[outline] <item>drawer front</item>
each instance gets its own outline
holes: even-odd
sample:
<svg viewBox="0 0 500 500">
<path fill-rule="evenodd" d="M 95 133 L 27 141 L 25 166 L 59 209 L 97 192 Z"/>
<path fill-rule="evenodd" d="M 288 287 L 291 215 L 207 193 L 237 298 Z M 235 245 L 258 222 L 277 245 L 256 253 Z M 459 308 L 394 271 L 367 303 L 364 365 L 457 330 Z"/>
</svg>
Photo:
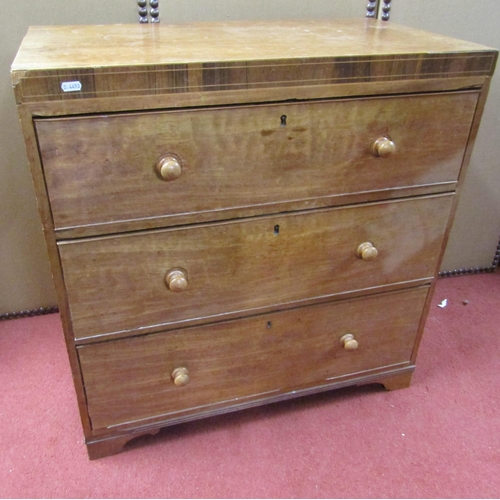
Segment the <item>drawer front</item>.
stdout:
<svg viewBox="0 0 500 500">
<path fill-rule="evenodd" d="M 176 417 L 189 410 L 202 411 L 213 405 L 244 403 L 246 399 L 270 396 L 331 381 L 335 378 L 350 374 L 363 375 L 365 371 L 410 361 L 415 338 L 428 287 L 334 303 L 312 306 L 213 325 L 205 326 L 94 345 L 83 346 L 78 349 L 92 425 L 96 429 L 157 417 Z M 347 350 L 341 338 L 350 333 L 359 346 L 353 350 Z"/>
<path fill-rule="evenodd" d="M 80 338 L 137 330 L 148 331 L 202 318 L 222 319 L 228 314 L 238 315 L 282 304 L 433 276 L 451 206 L 453 195 L 437 196 L 272 216 L 223 223 L 203 225 L 60 243 L 59 248 L 75 337 Z M 362 257 L 374 257 L 374 248 L 379 253 L 374 260 L 365 260 L 356 255 L 359 246 L 364 243 Z"/>
<path fill-rule="evenodd" d="M 183 216 L 183 224 L 198 213 L 211 212 L 210 218 L 223 218 L 226 210 L 251 208 L 257 213 L 269 212 L 273 205 L 296 203 L 296 208 L 306 208 L 311 201 L 332 196 L 454 181 L 458 177 L 478 94 L 465 93 L 342 100 L 291 104 L 248 106 L 58 119 L 40 119 L 35 122 L 53 217 L 56 229 L 89 226 L 86 231 L 113 232 L 113 222 L 133 221 L 139 225 L 147 218 L 167 216 L 175 224 L 175 216 Z M 381 136 L 389 137 L 396 144 L 396 152 L 390 157 L 375 157 L 371 151 L 372 144 Z M 167 182 L 155 170 L 161 158 L 165 176 L 179 176 Z"/>
</svg>

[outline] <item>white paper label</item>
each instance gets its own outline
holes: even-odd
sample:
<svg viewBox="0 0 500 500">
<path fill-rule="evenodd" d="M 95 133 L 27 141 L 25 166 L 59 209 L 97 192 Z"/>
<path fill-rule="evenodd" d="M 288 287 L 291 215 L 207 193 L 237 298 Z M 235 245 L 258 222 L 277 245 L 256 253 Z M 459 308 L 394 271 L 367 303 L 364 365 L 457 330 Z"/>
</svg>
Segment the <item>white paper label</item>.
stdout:
<svg viewBox="0 0 500 500">
<path fill-rule="evenodd" d="M 68 92 L 81 91 L 82 87 L 82 85 L 80 81 L 72 81 L 68 82 L 62 82 L 61 84 L 61 88 L 64 92 Z"/>
</svg>

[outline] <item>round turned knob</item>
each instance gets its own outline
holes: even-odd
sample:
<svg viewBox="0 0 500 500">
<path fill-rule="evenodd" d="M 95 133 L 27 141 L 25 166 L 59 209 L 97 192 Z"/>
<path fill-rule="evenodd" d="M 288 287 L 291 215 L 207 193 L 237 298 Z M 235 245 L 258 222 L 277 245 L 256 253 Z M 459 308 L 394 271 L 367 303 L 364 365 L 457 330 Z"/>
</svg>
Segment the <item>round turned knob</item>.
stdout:
<svg viewBox="0 0 500 500">
<path fill-rule="evenodd" d="M 185 270 L 178 268 L 169 270 L 165 277 L 165 282 L 167 286 L 171 291 L 176 292 L 181 292 L 187 289 L 188 284 L 187 277 L 187 273 Z"/>
<path fill-rule="evenodd" d="M 171 373 L 171 377 L 173 381 L 176 386 L 184 386 L 188 384 L 190 380 L 189 373 L 188 369 L 184 367 L 178 367 L 180 368 L 175 368 Z"/>
<path fill-rule="evenodd" d="M 372 242 L 364 242 L 359 245 L 356 250 L 356 256 L 361 259 L 367 261 L 374 260 L 378 255 L 378 251 L 375 247 Z"/>
<path fill-rule="evenodd" d="M 156 166 L 157 171 L 159 175 L 163 180 L 167 181 L 171 181 L 176 179 L 181 176 L 182 171 L 182 167 L 179 159 L 172 155 L 164 155 L 158 162 Z"/>
<path fill-rule="evenodd" d="M 392 156 L 396 151 L 396 146 L 394 142 L 390 139 L 386 137 L 380 137 L 372 144 L 371 151 L 374 156 L 379 157 L 386 158 Z"/>
<path fill-rule="evenodd" d="M 352 334 L 345 334 L 340 340 L 340 342 L 346 350 L 354 350 L 358 348 L 358 342 L 357 342 Z"/>
</svg>

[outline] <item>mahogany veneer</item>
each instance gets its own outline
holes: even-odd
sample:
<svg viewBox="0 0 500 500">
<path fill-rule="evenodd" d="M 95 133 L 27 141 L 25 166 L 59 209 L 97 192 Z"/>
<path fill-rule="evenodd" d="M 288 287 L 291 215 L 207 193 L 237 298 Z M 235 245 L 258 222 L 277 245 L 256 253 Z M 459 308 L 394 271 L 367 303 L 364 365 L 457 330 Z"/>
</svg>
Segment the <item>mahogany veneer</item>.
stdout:
<svg viewBox="0 0 500 500">
<path fill-rule="evenodd" d="M 494 49 L 373 20 L 213 23 L 188 25 L 35 27 L 30 29 L 12 66 L 12 77 L 47 243 L 87 446 L 91 459 L 118 452 L 132 438 L 172 424 L 348 385 L 380 383 L 390 390 L 409 386 L 431 296 L 497 57 Z"/>
</svg>

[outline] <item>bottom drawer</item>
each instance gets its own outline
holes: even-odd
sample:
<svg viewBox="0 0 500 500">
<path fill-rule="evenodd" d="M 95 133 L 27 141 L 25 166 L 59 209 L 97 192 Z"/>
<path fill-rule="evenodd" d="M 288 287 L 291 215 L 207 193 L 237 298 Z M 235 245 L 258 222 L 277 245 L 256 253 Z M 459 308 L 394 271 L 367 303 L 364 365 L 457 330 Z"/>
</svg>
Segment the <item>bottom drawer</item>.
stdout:
<svg viewBox="0 0 500 500">
<path fill-rule="evenodd" d="M 321 384 L 330 379 L 399 363 L 409 362 L 428 289 L 420 288 L 266 314 L 243 319 L 99 344 L 78 347 L 92 427 L 98 429 L 152 419 L 169 419 L 197 409 L 204 412 L 212 405 L 231 405 L 253 397 L 258 398 Z M 354 339 L 343 343 L 341 338 L 350 333 Z"/>
</svg>

